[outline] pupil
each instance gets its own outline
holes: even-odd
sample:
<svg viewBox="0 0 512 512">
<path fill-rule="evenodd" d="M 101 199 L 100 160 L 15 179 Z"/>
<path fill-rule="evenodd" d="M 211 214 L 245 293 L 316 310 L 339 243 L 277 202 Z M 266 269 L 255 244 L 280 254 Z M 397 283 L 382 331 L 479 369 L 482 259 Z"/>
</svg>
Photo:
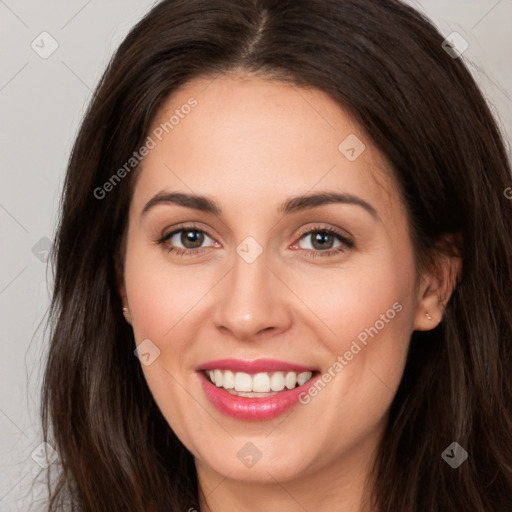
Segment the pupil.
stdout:
<svg viewBox="0 0 512 512">
<path fill-rule="evenodd" d="M 192 248 L 198 247 L 202 245 L 204 234 L 197 231 L 184 231 L 182 234 L 181 241 L 186 248 L 188 243 L 192 243 Z"/>
<path fill-rule="evenodd" d="M 328 246 L 330 241 L 331 243 L 332 241 L 332 235 L 325 233 L 317 232 L 316 236 L 315 234 L 313 245 L 315 246 L 316 243 L 320 242 L 320 244 L 318 248 L 322 249 L 323 248 L 325 249 L 327 244 Z"/>
</svg>

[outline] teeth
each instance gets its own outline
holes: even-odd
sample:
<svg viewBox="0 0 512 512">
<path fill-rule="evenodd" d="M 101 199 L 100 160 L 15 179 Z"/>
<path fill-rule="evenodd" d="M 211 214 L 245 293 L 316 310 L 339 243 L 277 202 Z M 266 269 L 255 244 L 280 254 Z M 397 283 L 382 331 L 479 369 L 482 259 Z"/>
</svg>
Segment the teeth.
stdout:
<svg viewBox="0 0 512 512">
<path fill-rule="evenodd" d="M 226 389 L 233 389 L 235 386 L 235 377 L 233 372 L 229 370 L 227 370 L 223 372 L 223 387 Z"/>
<path fill-rule="evenodd" d="M 273 391 L 281 391 L 284 389 L 285 385 L 285 378 L 283 373 L 281 372 L 277 372 L 272 375 L 272 376 L 270 380 L 270 386 Z"/>
<path fill-rule="evenodd" d="M 311 372 L 304 372 L 300 374 L 299 374 L 297 378 L 297 379 L 299 386 L 303 385 L 305 383 L 311 378 L 312 374 Z"/>
<path fill-rule="evenodd" d="M 234 389 L 237 391 L 248 392 L 252 392 L 252 379 L 250 375 L 246 373 L 240 372 L 235 373 L 235 378 Z"/>
<path fill-rule="evenodd" d="M 214 379 L 216 386 L 221 387 L 223 386 L 223 374 L 220 370 L 216 369 L 215 371 L 214 369 Z"/>
<path fill-rule="evenodd" d="M 297 374 L 294 372 L 289 372 L 286 374 L 285 381 L 285 386 L 289 389 L 293 389 L 296 385 L 297 378 Z"/>
<path fill-rule="evenodd" d="M 286 389 L 292 389 L 305 383 L 312 377 L 312 372 L 308 371 L 297 374 L 296 372 L 261 372 L 252 375 L 244 372 L 235 372 L 228 370 L 222 370 L 216 369 L 205 372 L 209 377 L 211 382 L 217 386 L 229 390 L 240 392 L 242 397 L 246 393 L 261 393 L 278 392 Z"/>
<path fill-rule="evenodd" d="M 256 392 L 270 392 L 271 388 L 270 378 L 267 373 L 258 373 L 252 377 L 252 387 L 251 391 Z"/>
</svg>

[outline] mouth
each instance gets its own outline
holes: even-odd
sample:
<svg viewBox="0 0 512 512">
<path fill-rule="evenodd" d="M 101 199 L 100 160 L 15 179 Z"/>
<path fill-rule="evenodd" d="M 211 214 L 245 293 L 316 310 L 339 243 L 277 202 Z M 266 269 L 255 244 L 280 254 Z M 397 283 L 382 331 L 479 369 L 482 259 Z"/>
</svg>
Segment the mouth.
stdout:
<svg viewBox="0 0 512 512">
<path fill-rule="evenodd" d="M 319 371 L 305 371 L 300 373 L 293 371 L 279 371 L 251 373 L 220 369 L 214 369 L 212 370 L 202 370 L 203 374 L 213 385 L 226 391 L 232 395 L 251 398 L 262 398 L 275 395 L 285 390 L 292 390 L 305 384 Z"/>
<path fill-rule="evenodd" d="M 299 403 L 301 396 L 305 395 L 310 387 L 321 377 L 320 371 L 316 370 L 296 371 L 291 370 L 261 371 L 252 373 L 221 368 L 197 370 L 204 393 L 214 407 L 224 415 L 241 420 L 265 420 L 274 418 L 283 414 L 291 409 Z"/>
</svg>

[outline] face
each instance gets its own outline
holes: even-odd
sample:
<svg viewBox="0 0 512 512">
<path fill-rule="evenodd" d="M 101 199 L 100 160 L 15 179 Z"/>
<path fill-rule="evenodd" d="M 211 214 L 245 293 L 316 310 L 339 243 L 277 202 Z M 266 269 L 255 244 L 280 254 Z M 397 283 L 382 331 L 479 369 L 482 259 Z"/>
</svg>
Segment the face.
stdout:
<svg viewBox="0 0 512 512">
<path fill-rule="evenodd" d="M 388 410 L 402 376 L 408 346 L 417 313 L 416 268 L 406 213 L 391 171 L 367 136 L 341 107 L 321 91 L 248 76 L 225 76 L 211 80 L 194 80 L 170 97 L 155 119 L 149 151 L 142 163 L 130 207 L 122 292 L 137 345 L 143 343 L 142 367 L 149 387 L 167 422 L 194 456 L 201 474 L 229 475 L 238 481 L 293 481 L 327 470 L 348 474 L 367 460 L 381 437 Z M 191 196 L 204 196 L 210 201 L 192 201 Z"/>
</svg>

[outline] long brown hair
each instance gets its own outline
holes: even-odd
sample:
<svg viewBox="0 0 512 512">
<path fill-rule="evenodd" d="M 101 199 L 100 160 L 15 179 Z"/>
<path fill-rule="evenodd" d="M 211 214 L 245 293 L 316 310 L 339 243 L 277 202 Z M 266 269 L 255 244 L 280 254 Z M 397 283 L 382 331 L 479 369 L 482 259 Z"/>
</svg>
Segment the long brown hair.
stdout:
<svg viewBox="0 0 512 512">
<path fill-rule="evenodd" d="M 501 135 L 486 103 L 461 58 L 454 58 L 442 48 L 443 37 L 422 14 L 396 0 L 165 0 L 157 4 L 130 32 L 114 55 L 95 92 L 72 151 L 67 172 L 53 263 L 56 278 L 50 316 L 51 341 L 42 394 L 44 439 L 58 450 L 61 465 L 56 479 L 49 479 L 49 511 L 79 508 L 85 512 L 156 512 L 198 509 L 198 486 L 193 458 L 167 424 L 149 390 L 134 351 L 132 328 L 125 323 L 116 280 L 115 259 L 125 229 L 136 169 L 100 199 L 96 193 L 143 143 L 158 109 L 169 94 L 192 79 L 240 69 L 303 86 L 319 88 L 349 111 L 392 165 L 408 210 L 419 265 L 430 259 L 443 235 L 456 234 L 464 269 L 439 326 L 430 332 L 413 332 L 403 379 L 392 404 L 386 435 L 375 462 L 376 485 L 373 494 L 377 512 L 510 512 L 512 505 L 512 204 L 506 193 L 512 185 L 511 170 Z M 440 453 L 455 440 L 469 453 L 468 459 L 455 470 L 445 463 Z"/>
</svg>

